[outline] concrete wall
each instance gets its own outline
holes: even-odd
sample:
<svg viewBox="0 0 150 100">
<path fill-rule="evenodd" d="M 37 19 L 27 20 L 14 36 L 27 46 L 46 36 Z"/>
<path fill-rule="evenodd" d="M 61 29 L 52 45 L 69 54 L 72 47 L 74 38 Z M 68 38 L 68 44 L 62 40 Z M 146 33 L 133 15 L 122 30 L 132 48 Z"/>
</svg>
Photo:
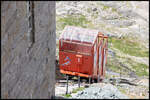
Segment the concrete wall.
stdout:
<svg viewBox="0 0 150 100">
<path fill-rule="evenodd" d="M 35 27 L 34 32 L 34 38 L 35 40 L 30 47 L 29 44 L 30 44 L 29 37 L 28 17 L 27 10 L 27 2 L 23 1 L 5 1 L 1 2 L 1 94 L 2 98 L 50 98 L 54 96 L 55 90 L 55 51 L 56 45 L 55 24 L 55 1 L 34 1 L 34 23 Z"/>
</svg>

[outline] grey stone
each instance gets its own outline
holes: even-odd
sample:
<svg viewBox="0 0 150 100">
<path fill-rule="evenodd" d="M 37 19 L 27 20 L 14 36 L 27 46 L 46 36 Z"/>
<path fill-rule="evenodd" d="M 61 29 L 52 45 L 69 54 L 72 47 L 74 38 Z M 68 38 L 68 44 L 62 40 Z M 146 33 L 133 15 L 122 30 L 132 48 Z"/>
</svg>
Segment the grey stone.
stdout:
<svg viewBox="0 0 150 100">
<path fill-rule="evenodd" d="M 120 92 L 117 88 L 110 84 L 106 84 L 102 87 L 96 86 L 92 86 L 88 88 L 86 88 L 82 91 L 78 92 L 76 96 L 78 99 L 124 99 L 125 97 L 125 99 L 129 98 L 121 93 Z"/>
<path fill-rule="evenodd" d="M 29 29 L 28 25 L 27 10 L 27 2 L 17 2 L 3 1 L 1 7 L 2 5 L 2 13 L 1 11 L 2 17 L 1 16 L 2 22 L 1 21 L 2 28 L 2 36 L 1 41 L 2 39 L 2 43 L 1 47 L 3 52 L 2 53 L 1 79 L 1 94 L 3 99 L 8 99 L 12 98 L 16 99 L 27 98 L 52 98 L 55 94 L 55 48 L 56 42 L 55 37 L 56 39 L 55 30 L 55 1 L 41 2 L 43 1 L 34 1 L 34 15 L 35 21 L 34 19 L 35 29 L 35 41 L 31 47 L 28 45 L 30 41 L 28 41 L 29 37 L 28 37 L 27 33 Z M 46 48 L 51 48 L 48 52 Z"/>
</svg>

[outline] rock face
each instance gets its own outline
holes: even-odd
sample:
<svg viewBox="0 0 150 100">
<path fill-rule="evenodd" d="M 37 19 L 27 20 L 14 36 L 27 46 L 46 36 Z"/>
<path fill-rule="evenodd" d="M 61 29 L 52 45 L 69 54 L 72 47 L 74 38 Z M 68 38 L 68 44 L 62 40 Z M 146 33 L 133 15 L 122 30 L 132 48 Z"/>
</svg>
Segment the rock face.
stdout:
<svg viewBox="0 0 150 100">
<path fill-rule="evenodd" d="M 146 1 L 114 1 L 107 1 L 109 2 L 103 1 L 92 2 L 90 1 L 85 2 L 83 1 L 74 1 L 62 2 L 62 1 L 56 3 L 56 15 L 60 17 L 61 16 L 63 17 L 69 15 L 81 15 L 79 14 L 86 16 L 87 19 L 93 23 L 95 28 L 100 30 L 103 31 L 105 32 L 103 33 L 112 33 L 116 35 L 124 34 L 125 35 L 131 35 L 136 36 L 140 38 L 140 40 L 147 41 L 148 43 L 149 35 L 149 23 L 149 14 L 148 9 L 149 3 Z"/>
<path fill-rule="evenodd" d="M 1 92 L 2 98 L 52 98 L 55 94 L 55 47 L 56 43 L 55 26 L 55 3 L 54 1 L 44 2 L 37 2 L 39 1 L 32 2 L 32 6 L 28 9 L 29 6 L 28 2 L 22 2 L 16 1 L 18 2 L 3 1 L 1 4 L 1 40 Z M 34 15 L 34 17 L 31 22 L 29 18 L 29 13 L 31 12 L 27 11 L 30 10 L 32 9 L 31 13 L 30 17 Z M 32 29 L 32 31 L 29 30 Z"/>
<path fill-rule="evenodd" d="M 127 67 L 134 70 L 133 66 L 138 66 L 139 63 L 143 64 L 147 64 L 145 66 L 148 66 L 149 60 L 148 62 L 149 37 L 149 14 L 148 9 L 149 3 L 146 1 L 107 1 L 109 2 L 103 1 L 97 1 L 93 2 L 89 1 L 86 2 L 82 1 L 69 1 L 65 2 L 61 1 L 62 2 L 56 2 L 56 34 L 58 39 L 60 37 L 59 36 L 62 32 L 64 26 L 69 25 L 74 26 L 83 27 L 100 30 L 103 33 L 109 37 L 108 42 L 109 40 L 108 46 L 109 50 L 108 51 L 108 63 L 107 69 L 109 65 L 109 68 L 113 66 L 120 66 L 120 68 L 124 67 L 124 69 L 127 69 Z M 123 47 L 117 46 L 120 44 L 124 44 Z M 132 72 L 129 76 L 135 76 Z M 128 58 L 134 60 L 129 62 Z M 137 53 L 136 54 L 136 50 L 139 50 L 139 53 Z M 114 63 L 115 61 L 120 63 L 121 64 Z M 148 67 L 147 67 L 147 71 L 144 72 L 148 73 Z M 133 54 L 129 52 L 133 50 Z M 125 42 L 121 42 L 125 40 L 128 40 Z M 134 45 L 130 47 L 131 43 L 132 44 Z M 127 41 L 131 41 L 128 44 Z M 119 40 L 121 41 L 116 41 L 114 40 Z M 129 72 L 127 71 L 122 71 L 125 72 Z M 57 42 L 58 46 L 59 42 Z M 134 47 L 135 45 L 135 49 L 134 51 Z M 139 54 L 143 52 L 141 55 Z M 126 48 L 131 47 L 128 49 Z M 113 69 L 116 70 L 118 69 Z"/>
</svg>

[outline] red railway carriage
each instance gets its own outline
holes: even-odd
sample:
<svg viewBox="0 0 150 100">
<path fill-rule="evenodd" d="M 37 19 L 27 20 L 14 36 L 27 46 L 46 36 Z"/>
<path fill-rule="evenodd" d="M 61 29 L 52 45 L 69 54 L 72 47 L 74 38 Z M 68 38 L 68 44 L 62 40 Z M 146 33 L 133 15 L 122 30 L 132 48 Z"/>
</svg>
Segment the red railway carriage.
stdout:
<svg viewBox="0 0 150 100">
<path fill-rule="evenodd" d="M 74 75 L 83 77 L 87 77 L 98 78 L 103 79 L 105 75 L 105 66 L 107 58 L 108 38 L 108 37 L 103 35 L 102 33 L 97 30 L 94 30 L 82 28 L 71 26 L 66 26 L 63 31 L 59 39 L 59 58 L 60 72 L 64 74 Z"/>
</svg>

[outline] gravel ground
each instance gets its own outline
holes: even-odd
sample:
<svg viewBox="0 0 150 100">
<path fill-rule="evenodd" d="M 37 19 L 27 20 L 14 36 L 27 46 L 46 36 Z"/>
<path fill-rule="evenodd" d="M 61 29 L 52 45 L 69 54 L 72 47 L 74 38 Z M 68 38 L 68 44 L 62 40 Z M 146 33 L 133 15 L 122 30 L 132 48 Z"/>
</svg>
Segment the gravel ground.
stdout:
<svg viewBox="0 0 150 100">
<path fill-rule="evenodd" d="M 72 98 L 81 99 L 129 99 L 126 95 L 122 94 L 117 88 L 110 84 L 105 84 L 105 85 L 102 83 L 97 83 L 99 84 L 94 84 L 90 86 L 91 87 L 85 89 L 85 90 L 77 92 L 77 94 L 72 95 Z"/>
<path fill-rule="evenodd" d="M 55 85 L 55 96 L 61 96 L 66 93 L 66 85 L 67 87 L 66 83 L 62 84 L 63 83 L 59 84 L 61 83 Z M 70 83 L 69 81 L 68 86 L 68 93 L 70 93 L 74 90 L 72 89 L 77 89 L 78 88 L 78 84 L 76 83 Z M 83 87 L 87 84 L 83 83 L 82 83 L 81 82 L 80 87 Z"/>
<path fill-rule="evenodd" d="M 121 83 L 119 82 L 114 82 L 113 86 L 110 80 L 106 80 L 106 78 L 103 82 L 99 83 L 93 83 L 90 85 L 88 83 L 84 83 L 84 84 L 81 82 L 81 87 L 84 87 L 86 88 L 82 91 L 78 91 L 77 93 L 72 93 L 73 89 L 77 89 L 78 87 L 78 86 L 77 82 L 74 82 L 70 80 L 69 83 L 68 92 L 71 97 L 67 97 L 63 96 L 66 92 L 66 83 L 57 83 L 55 89 L 55 96 L 59 96 L 68 99 L 148 99 L 149 97 L 149 86 L 147 86 L 149 82 L 148 83 L 148 79 L 139 79 L 127 78 L 123 78 L 124 80 L 128 80 L 126 83 L 122 83 L 123 81 Z M 115 80 L 119 80 L 122 81 L 118 78 L 113 79 Z M 135 83 L 136 85 L 129 84 L 130 83 Z M 87 84 L 89 87 L 85 87 Z M 129 81 L 129 83 L 127 82 Z"/>
</svg>

